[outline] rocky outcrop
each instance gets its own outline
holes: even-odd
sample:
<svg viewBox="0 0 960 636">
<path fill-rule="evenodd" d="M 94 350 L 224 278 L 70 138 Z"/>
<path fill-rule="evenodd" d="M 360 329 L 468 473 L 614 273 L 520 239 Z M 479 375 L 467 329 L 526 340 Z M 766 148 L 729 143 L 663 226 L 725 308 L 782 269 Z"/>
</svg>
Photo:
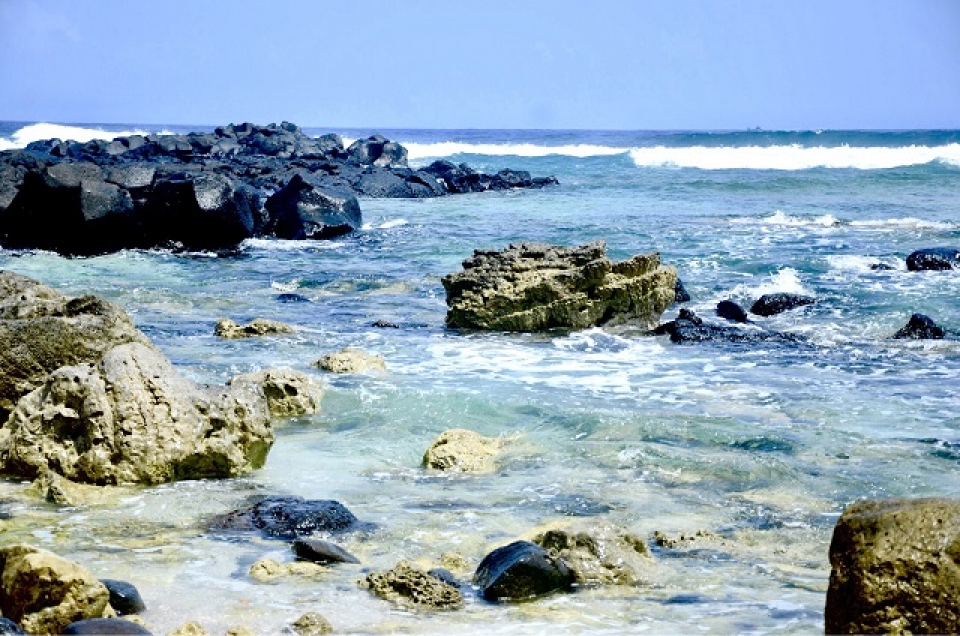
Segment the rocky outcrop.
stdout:
<svg viewBox="0 0 960 636">
<path fill-rule="evenodd" d="M 908 633 L 945 634 L 960 633 L 960 499 L 892 499 L 862 501 L 847 507 L 836 525 L 830 547 L 831 574 L 825 609 L 825 633 Z"/>
<path fill-rule="evenodd" d="M 658 253 L 635 256 L 617 264 L 606 257 L 605 243 L 598 242 L 572 248 L 530 243 L 515 244 L 502 251 L 476 250 L 473 257 L 463 262 L 464 271 L 446 276 L 442 279 L 448 306 L 446 321 L 449 327 L 526 332 L 560 328 L 585 328 L 598 325 L 634 324 L 643 327 L 655 326 L 663 311 L 675 301 L 676 270 L 661 265 Z"/>
<path fill-rule="evenodd" d="M 222 318 L 217 321 L 214 331 L 216 336 L 226 339 L 238 339 L 270 335 L 282 335 L 296 332 L 294 327 L 281 322 L 257 317 L 245 325 L 241 325 L 228 318 Z"/>
<path fill-rule="evenodd" d="M 329 239 L 349 233 L 359 228 L 362 222 L 359 204 L 356 198 L 351 192 L 322 185 L 318 181 L 296 174 L 277 192 L 266 201 L 265 207 L 270 215 L 268 231 L 278 238 L 295 240 L 310 239 Z"/>
<path fill-rule="evenodd" d="M 451 429 L 441 433 L 425 452 L 422 463 L 425 467 L 441 471 L 482 473 L 492 471 L 495 467 L 495 461 L 501 450 L 502 440 L 494 438 L 487 438 L 473 431 L 462 429 Z"/>
<path fill-rule="evenodd" d="M 895 339 L 942 339 L 945 335 L 944 329 L 938 326 L 932 319 L 925 315 L 921 314 L 913 314 L 906 325 L 896 332 L 892 337 Z"/>
<path fill-rule="evenodd" d="M 654 563 L 649 549 L 643 540 L 624 530 L 604 525 L 585 525 L 581 527 L 550 529 L 534 537 L 533 542 L 558 556 L 570 569 L 579 585 L 635 585 L 645 580 Z"/>
<path fill-rule="evenodd" d="M 311 535 L 315 532 L 342 532 L 354 529 L 360 525 L 356 517 L 342 503 L 332 500 L 308 500 L 298 497 L 272 496 L 226 514 L 215 521 L 212 526 L 212 531 L 260 531 L 265 537 L 290 540 Z"/>
<path fill-rule="evenodd" d="M 656 335 L 669 334 L 671 342 L 678 343 L 715 342 L 747 343 L 764 342 L 805 343 L 806 339 L 801 335 L 763 330 L 758 328 L 752 329 L 706 323 L 692 311 L 682 307 L 678 313 L 677 319 L 661 324 L 651 332 Z"/>
<path fill-rule="evenodd" d="M 490 190 L 500 190 L 516 188 L 538 188 L 559 183 L 555 177 L 532 178 L 528 171 L 503 170 L 495 175 L 486 174 L 475 171 L 466 164 L 462 163 L 458 165 L 446 160 L 437 160 L 422 170 L 432 176 L 444 185 L 446 191 L 453 193 L 484 192 Z"/>
<path fill-rule="evenodd" d="M 425 609 L 459 609 L 463 604 L 463 596 L 458 588 L 401 561 L 393 569 L 383 572 L 373 572 L 367 575 L 364 585 L 378 596 L 403 606 Z"/>
<path fill-rule="evenodd" d="M 114 615 L 109 603 L 109 593 L 106 587 L 82 567 L 47 550 L 21 544 L 0 548 L 0 610 L 3 616 L 20 624 L 30 634 L 58 634 L 71 623 L 84 619 L 110 617 Z"/>
<path fill-rule="evenodd" d="M 815 299 L 811 297 L 795 294 L 780 292 L 781 293 L 764 294 L 758 300 L 754 302 L 750 309 L 750 313 L 765 317 L 776 315 L 795 308 L 815 303 Z"/>
<path fill-rule="evenodd" d="M 912 271 L 947 270 L 960 268 L 960 249 L 952 248 L 927 248 L 912 252 L 906 259 L 906 265 L 908 270 Z"/>
<path fill-rule="evenodd" d="M 359 373 L 370 370 L 381 371 L 386 369 L 385 362 L 381 355 L 367 353 L 359 349 L 351 347 L 347 347 L 337 352 L 324 355 L 313 364 L 318 367 L 327 371 L 340 374 Z"/>
<path fill-rule="evenodd" d="M 565 563 L 542 547 L 529 541 L 518 541 L 496 549 L 484 557 L 474 574 L 474 584 L 479 587 L 482 597 L 490 601 L 520 601 L 544 595 L 555 591 L 569 590 L 575 581 L 575 575 Z"/>
</svg>

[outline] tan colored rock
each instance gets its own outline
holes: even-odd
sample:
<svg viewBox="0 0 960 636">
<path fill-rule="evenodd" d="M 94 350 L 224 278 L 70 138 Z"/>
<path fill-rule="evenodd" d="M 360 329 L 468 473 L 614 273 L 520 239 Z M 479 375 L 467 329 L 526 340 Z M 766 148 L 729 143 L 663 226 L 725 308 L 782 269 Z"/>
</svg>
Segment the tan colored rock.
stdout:
<svg viewBox="0 0 960 636">
<path fill-rule="evenodd" d="M 446 321 L 449 327 L 526 332 L 560 328 L 583 328 L 600 325 L 629 324 L 648 329 L 656 326 L 663 311 L 675 301 L 677 274 L 675 268 L 662 266 L 658 253 L 638 255 L 617 264 L 607 258 L 605 242 L 597 242 L 570 248 L 532 243 L 513 245 L 502 251 L 475 250 L 473 257 L 463 261 L 464 271 L 448 275 L 442 279 L 448 306 Z"/>
<path fill-rule="evenodd" d="M 41 385 L 48 374 L 63 366 L 97 362 L 110 349 L 119 344 L 135 342 L 152 348 L 148 338 L 138 331 L 124 311 L 115 305 L 95 296 L 70 297 L 26 277 L 4 270 L 0 274 L 0 423 L 4 420 L 20 398 Z"/>
<path fill-rule="evenodd" d="M 119 491 L 115 488 L 78 483 L 74 482 L 51 471 L 47 470 L 38 476 L 26 491 L 52 503 L 69 506 L 92 505 L 99 505 L 115 503 L 119 497 L 134 491 Z"/>
<path fill-rule="evenodd" d="M 261 558 L 252 565 L 249 573 L 251 577 L 260 582 L 270 582 L 278 578 L 286 576 L 317 576 L 322 574 L 327 570 L 321 565 L 306 561 L 297 561 L 284 563 L 268 558 Z"/>
<path fill-rule="evenodd" d="M 246 325 L 241 325 L 228 318 L 222 318 L 216 323 L 214 333 L 218 336 L 225 339 L 237 339 L 270 335 L 281 335 L 293 333 L 297 330 L 290 325 L 277 321 L 260 318 L 256 318 Z"/>
<path fill-rule="evenodd" d="M 357 373 L 372 370 L 385 370 L 386 366 L 383 358 L 376 354 L 370 354 L 356 348 L 346 347 L 338 352 L 325 355 L 313 364 L 327 371 L 340 374 Z"/>
<path fill-rule="evenodd" d="M 0 610 L 3 616 L 20 624 L 25 631 L 34 634 L 59 634 L 70 623 L 84 619 L 110 617 L 115 615 L 109 605 L 109 592 L 105 586 L 81 566 L 46 550 L 22 544 L 0 548 Z"/>
<path fill-rule="evenodd" d="M 129 483 L 157 484 L 177 479 L 236 476 L 262 466 L 274 438 L 266 399 L 245 385 L 240 390 L 203 388 L 180 376 L 162 354 L 137 342 L 112 348 L 97 365 L 64 366 L 49 375 L 44 384 L 20 400 L 0 434 L 0 472 L 32 479 L 49 469 L 74 481 L 106 485 Z"/>
<path fill-rule="evenodd" d="M 649 549 L 643 540 L 622 529 L 607 525 L 582 525 L 572 528 L 553 528 L 540 533 L 533 538 L 533 542 L 552 552 L 568 565 L 580 585 L 634 585 L 648 580 L 651 569 L 656 566 Z"/>
<path fill-rule="evenodd" d="M 459 589 L 401 561 L 390 571 L 369 573 L 362 584 L 379 597 L 402 606 L 425 609 L 459 609 L 463 604 L 463 597 Z"/>
<path fill-rule="evenodd" d="M 825 609 L 825 629 L 827 633 L 881 633 L 960 634 L 960 499 L 890 499 L 861 501 L 847 507 L 835 527 L 830 549 L 831 574 Z"/>
<path fill-rule="evenodd" d="M 197 622 L 191 621 L 179 627 L 173 631 L 169 632 L 167 636 L 210 636 L 208 631 Z"/>
<path fill-rule="evenodd" d="M 229 386 L 236 389 L 247 386 L 263 394 L 267 401 L 271 416 L 276 418 L 293 417 L 312 414 L 319 411 L 322 397 L 322 387 L 319 382 L 307 375 L 296 371 L 271 369 L 271 370 L 236 376 L 228 382 Z"/>
<path fill-rule="evenodd" d="M 423 458 L 423 466 L 443 471 L 460 472 L 489 472 L 495 469 L 495 461 L 502 449 L 502 440 L 494 438 L 487 438 L 473 431 L 462 429 L 450 429 L 440 434 L 427 450 Z"/>
<path fill-rule="evenodd" d="M 225 636 L 257 636 L 254 632 L 242 626 L 232 626 L 226 632 Z"/>
<path fill-rule="evenodd" d="M 297 619 L 290 627 L 291 631 L 300 636 L 322 636 L 333 633 L 333 627 L 325 617 L 316 612 L 309 612 Z"/>
</svg>

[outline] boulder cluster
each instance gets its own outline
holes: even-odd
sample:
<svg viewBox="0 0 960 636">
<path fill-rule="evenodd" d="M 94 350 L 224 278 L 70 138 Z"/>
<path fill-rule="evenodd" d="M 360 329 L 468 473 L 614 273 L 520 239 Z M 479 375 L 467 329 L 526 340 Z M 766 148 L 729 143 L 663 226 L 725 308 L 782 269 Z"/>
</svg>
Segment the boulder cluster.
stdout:
<svg viewBox="0 0 960 636">
<path fill-rule="evenodd" d="M 327 239 L 351 232 L 362 225 L 358 196 L 401 198 L 441 197 L 448 194 L 546 186 L 557 182 L 554 177 L 534 178 L 524 171 L 503 170 L 494 175 L 480 173 L 463 164 L 438 161 L 422 169 L 408 168 L 406 148 L 377 134 L 346 146 L 335 133 L 312 138 L 291 122 L 262 126 L 249 123 L 219 127 L 212 132 L 181 135 L 136 135 L 79 143 L 53 139 L 31 143 L 24 149 L 0 153 L 0 245 L 11 248 L 40 248 L 70 255 L 93 255 L 129 248 L 164 247 L 193 250 L 228 250 L 250 237 L 271 236 L 287 239 Z"/>
</svg>

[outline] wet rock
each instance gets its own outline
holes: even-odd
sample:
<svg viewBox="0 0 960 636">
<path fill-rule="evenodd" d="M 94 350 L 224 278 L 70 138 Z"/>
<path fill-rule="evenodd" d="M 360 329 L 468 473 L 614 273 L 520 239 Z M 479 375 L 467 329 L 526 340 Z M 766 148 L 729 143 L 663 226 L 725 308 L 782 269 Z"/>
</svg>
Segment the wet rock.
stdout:
<svg viewBox="0 0 960 636">
<path fill-rule="evenodd" d="M 330 542 L 317 539 L 296 539 L 292 545 L 292 549 L 297 558 L 319 564 L 344 563 L 357 564 L 361 562 L 357 558 L 341 547 Z"/>
<path fill-rule="evenodd" d="M 463 604 L 463 596 L 459 589 L 401 561 L 393 569 L 383 572 L 373 572 L 368 574 L 364 582 L 365 586 L 378 596 L 402 606 L 406 606 L 422 609 L 459 609 Z"/>
<path fill-rule="evenodd" d="M 356 373 L 372 370 L 386 370 L 386 365 L 382 356 L 375 354 L 370 354 L 356 348 L 346 347 L 338 352 L 325 355 L 315 362 L 315 366 L 330 372 L 339 374 Z"/>
<path fill-rule="evenodd" d="M 303 295 L 294 293 L 280 293 L 275 298 L 278 302 L 285 303 L 307 303 L 311 302 L 310 299 Z"/>
<path fill-rule="evenodd" d="M 407 150 L 401 145 L 390 141 L 380 135 L 375 135 L 364 139 L 360 139 L 354 142 L 346 151 L 349 160 L 362 165 L 374 165 L 380 167 L 407 167 Z"/>
<path fill-rule="evenodd" d="M 109 604 L 109 593 L 105 586 L 79 565 L 46 550 L 21 544 L 0 548 L 0 610 L 3 616 L 19 624 L 28 633 L 59 633 L 71 623 L 82 619 L 109 617 L 113 614 Z"/>
<path fill-rule="evenodd" d="M 513 331 L 536 331 L 554 328 L 583 328 L 599 325 L 633 324 L 648 326 L 655 324 L 662 313 L 675 299 L 676 270 L 661 265 L 658 254 L 639 255 L 617 264 L 607 258 L 603 241 L 572 248 L 530 243 L 515 244 L 502 251 L 475 251 L 474 256 L 463 263 L 464 271 L 446 276 L 442 279 L 449 308 L 445 322 L 451 327 Z"/>
<path fill-rule="evenodd" d="M 750 313 L 765 317 L 773 316 L 798 307 L 815 303 L 815 299 L 811 297 L 800 295 L 780 292 L 780 293 L 766 294 L 760 297 L 750 308 Z"/>
<path fill-rule="evenodd" d="M 489 472 L 495 469 L 495 461 L 501 450 L 502 440 L 494 438 L 487 438 L 473 431 L 462 429 L 451 429 L 441 433 L 424 454 L 422 463 L 425 467 L 443 471 L 458 472 Z"/>
<path fill-rule="evenodd" d="M 675 302 L 679 304 L 685 303 L 690 301 L 691 297 L 685 288 L 683 283 L 678 277 L 675 288 Z"/>
<path fill-rule="evenodd" d="M 8 618 L 0 617 L 0 636 L 27 636 L 27 633 L 22 630 L 18 624 Z"/>
<path fill-rule="evenodd" d="M 872 271 L 891 271 L 896 269 L 892 266 L 884 263 L 874 263 L 869 266 Z"/>
<path fill-rule="evenodd" d="M 601 525 L 592 525 L 573 528 L 557 528 L 548 530 L 533 538 L 533 542 L 556 555 L 571 569 L 578 585 L 634 585 L 643 581 L 654 564 L 649 550 L 643 540 L 622 529 Z"/>
<path fill-rule="evenodd" d="M 960 524 L 960 499 L 890 499 L 862 501 L 848 506 L 835 527 L 830 548 L 831 574 L 825 609 L 825 633 L 918 633 L 939 634 L 960 633 Z"/>
<path fill-rule="evenodd" d="M 481 561 L 474 575 L 474 584 L 479 587 L 482 597 L 490 601 L 520 601 L 544 595 L 556 591 L 570 589 L 575 581 L 575 575 L 564 562 L 553 556 L 541 546 L 529 541 L 518 541 L 492 551 Z"/>
<path fill-rule="evenodd" d="M 676 319 L 660 325 L 651 332 L 655 335 L 661 335 L 668 334 L 672 342 L 677 343 L 715 342 L 745 343 L 764 342 L 802 343 L 807 341 L 803 336 L 788 333 L 774 332 L 758 329 L 749 329 L 723 325 L 717 325 L 705 323 L 692 311 L 682 308 L 679 312 Z"/>
<path fill-rule="evenodd" d="M 318 564 L 307 561 L 298 561 L 287 563 L 283 563 L 267 558 L 263 558 L 256 561 L 251 567 L 249 573 L 252 578 L 260 582 L 271 582 L 281 577 L 288 576 L 316 576 L 322 574 L 326 569 Z"/>
<path fill-rule="evenodd" d="M 225 636 L 257 636 L 256 633 L 242 626 L 232 626 L 226 631 Z"/>
<path fill-rule="evenodd" d="M 173 631 L 167 634 L 167 636 L 210 636 L 208 631 L 198 623 L 193 621 L 191 621 L 182 625 Z"/>
<path fill-rule="evenodd" d="M 213 525 L 213 530 L 237 530 L 241 531 L 260 530 L 265 537 L 291 540 L 310 535 L 316 532 L 340 532 L 354 529 L 358 524 L 358 519 L 342 504 L 333 500 L 308 500 L 298 497 L 271 496 L 263 499 L 251 505 L 234 511 L 217 520 Z"/>
<path fill-rule="evenodd" d="M 465 585 L 460 581 L 449 571 L 441 567 L 433 568 L 427 571 L 428 575 L 433 577 L 442 582 L 457 588 L 460 589 Z"/>
<path fill-rule="evenodd" d="M 106 587 L 109 593 L 110 604 L 119 616 L 134 614 L 138 614 L 146 610 L 146 606 L 139 592 L 135 586 L 127 582 L 113 579 L 100 579 L 101 583 Z"/>
<path fill-rule="evenodd" d="M 376 321 L 370 325 L 376 328 L 388 328 L 399 329 L 399 325 L 395 323 L 381 319 Z"/>
<path fill-rule="evenodd" d="M 526 171 L 503 170 L 496 175 L 491 175 L 475 171 L 466 164 L 462 163 L 458 165 L 446 160 L 438 160 L 420 171 L 440 181 L 448 192 L 455 193 L 482 192 L 492 190 L 502 190 L 523 187 L 533 187 L 537 188 L 558 184 L 557 178 L 553 177 L 532 178 Z"/>
<path fill-rule="evenodd" d="M 658 530 L 653 533 L 652 540 L 656 546 L 671 549 L 681 549 L 695 544 L 715 542 L 721 541 L 721 536 L 707 530 L 700 530 L 690 533 L 680 533 L 676 535 L 670 535 Z"/>
<path fill-rule="evenodd" d="M 46 470 L 35 479 L 28 490 L 48 502 L 67 506 L 94 505 L 116 502 L 118 494 L 114 488 L 110 488 L 74 482 L 50 470 Z"/>
<path fill-rule="evenodd" d="M 953 248 L 927 248 L 912 252 L 906 259 L 906 263 L 907 269 L 911 271 L 946 270 L 960 268 L 960 250 Z"/>
<path fill-rule="evenodd" d="M 245 325 L 241 325 L 228 318 L 221 318 L 216 323 L 214 332 L 216 336 L 226 339 L 238 339 L 270 335 L 279 335 L 293 333 L 297 330 L 291 326 L 281 322 L 257 317 Z"/>
<path fill-rule="evenodd" d="M 316 612 L 308 612 L 296 620 L 285 632 L 290 632 L 300 636 L 322 636 L 333 633 L 333 627 L 325 617 Z"/>
<path fill-rule="evenodd" d="M 748 321 L 747 312 L 738 304 L 729 300 L 725 300 L 718 303 L 716 307 L 716 312 L 719 317 L 736 322 L 744 323 Z"/>
<path fill-rule="evenodd" d="M 272 369 L 238 376 L 228 381 L 228 386 L 236 390 L 244 390 L 262 395 L 266 399 L 270 416 L 274 418 L 296 417 L 313 414 L 319 411 L 322 398 L 322 385 L 309 376 L 298 371 Z"/>
<path fill-rule="evenodd" d="M 151 635 L 150 631 L 138 624 L 130 621 L 118 618 L 94 618 L 79 621 L 69 624 L 61 633 L 65 635 L 103 636 L 116 635 Z"/>
<path fill-rule="evenodd" d="M 894 339 L 942 339 L 945 335 L 945 331 L 935 323 L 932 319 L 925 315 L 915 313 L 911 317 L 906 325 L 896 332 L 893 336 Z"/>
<path fill-rule="evenodd" d="M 267 232 L 279 238 L 296 240 L 309 239 L 329 239 L 349 233 L 360 228 L 362 224 L 361 212 L 356 197 L 351 193 L 326 187 L 315 181 L 306 179 L 298 173 L 292 177 L 286 185 L 267 200 L 265 206 L 271 217 Z"/>
</svg>

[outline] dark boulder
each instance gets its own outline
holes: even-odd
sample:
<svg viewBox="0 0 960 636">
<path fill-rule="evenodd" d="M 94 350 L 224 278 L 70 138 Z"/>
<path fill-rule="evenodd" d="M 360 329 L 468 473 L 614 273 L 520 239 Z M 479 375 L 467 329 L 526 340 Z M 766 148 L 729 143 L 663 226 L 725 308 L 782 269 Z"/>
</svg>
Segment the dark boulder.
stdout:
<svg viewBox="0 0 960 636">
<path fill-rule="evenodd" d="M 118 615 L 138 614 L 146 610 L 146 606 L 139 592 L 135 586 L 127 582 L 113 579 L 101 579 L 100 581 L 107 589 L 110 595 L 110 604 Z"/>
<path fill-rule="evenodd" d="M 292 549 L 298 559 L 309 561 L 320 564 L 341 563 L 357 564 L 361 561 L 341 547 L 330 542 L 317 539 L 296 539 L 292 545 Z"/>
<path fill-rule="evenodd" d="M 391 142 L 381 135 L 375 135 L 368 138 L 355 141 L 346 151 L 348 160 L 361 165 L 372 165 L 380 167 L 407 167 L 407 149 L 395 142 Z"/>
<path fill-rule="evenodd" d="M 356 517 L 342 504 L 333 500 L 308 500 L 298 497 L 272 496 L 263 499 L 251 505 L 231 512 L 217 520 L 213 525 L 213 531 L 223 530 L 244 531 L 259 530 L 266 537 L 290 540 L 309 535 L 319 531 L 340 532 L 354 529 L 359 523 Z"/>
<path fill-rule="evenodd" d="M 907 269 L 911 271 L 938 270 L 947 270 L 956 268 L 960 268 L 960 250 L 953 248 L 928 248 L 915 251 L 908 256 L 906 262 Z"/>
<path fill-rule="evenodd" d="M 719 317 L 736 322 L 744 323 L 748 321 L 747 312 L 738 304 L 729 300 L 723 300 L 716 305 L 716 313 Z"/>
<path fill-rule="evenodd" d="M 935 324 L 933 320 L 926 315 L 914 313 L 911 317 L 906 325 L 896 332 L 893 336 L 894 339 L 942 339 L 945 335 L 945 330 Z"/>
<path fill-rule="evenodd" d="M 675 302 L 679 304 L 685 303 L 690 301 L 691 297 L 687 291 L 681 279 L 678 278 L 675 288 Z"/>
<path fill-rule="evenodd" d="M 575 581 L 574 575 L 564 562 L 554 558 L 548 551 L 536 544 L 528 541 L 518 541 L 494 550 L 481 561 L 474 575 L 474 584 L 479 587 L 482 597 L 490 601 L 519 601 L 544 595 L 556 591 L 570 589 Z"/>
<path fill-rule="evenodd" d="M 714 342 L 747 343 L 766 342 L 802 343 L 806 341 L 804 337 L 794 334 L 736 327 L 724 325 L 717 325 L 705 323 L 692 311 L 682 308 L 675 320 L 660 325 L 651 332 L 656 335 L 668 334 L 673 343 Z"/>
<path fill-rule="evenodd" d="M 888 264 L 884 263 L 874 263 L 869 266 L 872 271 L 891 271 L 895 269 L 894 267 Z"/>
<path fill-rule="evenodd" d="M 267 231 L 279 238 L 288 239 L 329 239 L 346 234 L 359 228 L 362 223 L 360 208 L 355 196 L 349 192 L 322 187 L 312 179 L 308 180 L 298 173 L 280 190 L 268 199 L 265 206 L 270 215 L 270 222 Z"/>
<path fill-rule="evenodd" d="M 811 297 L 800 295 L 781 292 L 779 293 L 765 294 L 758 299 L 750 308 L 750 313 L 765 317 L 773 316 L 798 307 L 815 303 L 815 299 Z"/>
<path fill-rule="evenodd" d="M 826 633 L 891 633 L 956 634 L 960 632 L 960 499 L 888 499 L 863 501 L 847 506 L 835 527 L 829 551 L 831 571 L 824 613 Z"/>
<path fill-rule="evenodd" d="M 62 635 L 89 636 L 138 635 L 151 635 L 150 631 L 140 625 L 127 620 L 116 618 L 93 618 L 74 622 L 63 629 Z"/>
</svg>

